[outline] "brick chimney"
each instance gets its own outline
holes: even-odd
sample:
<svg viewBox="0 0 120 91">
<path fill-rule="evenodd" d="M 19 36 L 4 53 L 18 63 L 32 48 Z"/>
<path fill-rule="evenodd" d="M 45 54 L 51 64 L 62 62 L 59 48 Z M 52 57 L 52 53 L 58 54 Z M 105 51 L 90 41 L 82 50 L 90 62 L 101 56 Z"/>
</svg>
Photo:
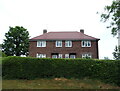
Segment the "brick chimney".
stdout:
<svg viewBox="0 0 120 91">
<path fill-rule="evenodd" d="M 84 29 L 80 29 L 80 32 L 84 34 Z"/>
<path fill-rule="evenodd" d="M 47 29 L 44 29 L 43 32 L 43 34 L 47 33 Z"/>
</svg>

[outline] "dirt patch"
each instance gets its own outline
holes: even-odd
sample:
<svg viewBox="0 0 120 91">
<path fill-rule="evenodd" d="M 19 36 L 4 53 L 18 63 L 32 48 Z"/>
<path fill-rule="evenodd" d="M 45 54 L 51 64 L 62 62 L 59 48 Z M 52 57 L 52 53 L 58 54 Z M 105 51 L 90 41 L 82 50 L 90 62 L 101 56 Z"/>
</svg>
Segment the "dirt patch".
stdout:
<svg viewBox="0 0 120 91">
<path fill-rule="evenodd" d="M 59 81 L 67 81 L 69 79 L 63 78 L 54 78 L 54 80 Z"/>
</svg>

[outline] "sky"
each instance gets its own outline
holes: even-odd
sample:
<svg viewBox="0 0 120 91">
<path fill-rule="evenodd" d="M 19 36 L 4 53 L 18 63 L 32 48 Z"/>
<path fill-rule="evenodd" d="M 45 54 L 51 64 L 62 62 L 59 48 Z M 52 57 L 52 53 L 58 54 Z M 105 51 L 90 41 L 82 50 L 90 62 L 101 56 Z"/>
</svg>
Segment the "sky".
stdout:
<svg viewBox="0 0 120 91">
<path fill-rule="evenodd" d="M 80 31 L 80 29 L 84 29 L 84 33 L 86 34 L 100 39 L 99 44 L 99 57 L 100 59 L 104 59 L 104 57 L 108 57 L 109 59 L 113 59 L 112 51 L 113 52 L 115 48 L 115 47 L 118 43 L 117 36 L 115 37 L 114 38 L 112 34 L 111 36 L 111 30 L 106 28 L 107 25 L 109 25 L 109 23 L 105 23 L 101 22 L 100 14 L 104 12 L 104 8 L 106 5 L 110 5 L 112 2 L 112 0 L 0 0 L 0 44 L 3 42 L 4 36 L 9 30 L 9 26 L 13 27 L 18 26 L 22 26 L 27 29 L 28 32 L 29 30 L 30 38 L 43 34 L 43 29 L 47 29 L 48 32 L 53 31 Z M 97 14 L 95 13 L 100 12 Z"/>
</svg>

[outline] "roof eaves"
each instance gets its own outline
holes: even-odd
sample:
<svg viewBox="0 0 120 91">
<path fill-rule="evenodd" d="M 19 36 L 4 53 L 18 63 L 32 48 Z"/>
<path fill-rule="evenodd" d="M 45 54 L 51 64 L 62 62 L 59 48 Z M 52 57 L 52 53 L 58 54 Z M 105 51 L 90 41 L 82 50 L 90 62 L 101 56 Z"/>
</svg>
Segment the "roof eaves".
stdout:
<svg viewBox="0 0 120 91">
<path fill-rule="evenodd" d="M 50 41 L 63 40 L 72 40 L 76 41 L 83 40 L 92 40 L 90 41 L 94 40 L 98 40 L 99 41 L 101 39 L 29 39 L 29 41 L 37 41 L 41 40 L 46 41 Z"/>
</svg>

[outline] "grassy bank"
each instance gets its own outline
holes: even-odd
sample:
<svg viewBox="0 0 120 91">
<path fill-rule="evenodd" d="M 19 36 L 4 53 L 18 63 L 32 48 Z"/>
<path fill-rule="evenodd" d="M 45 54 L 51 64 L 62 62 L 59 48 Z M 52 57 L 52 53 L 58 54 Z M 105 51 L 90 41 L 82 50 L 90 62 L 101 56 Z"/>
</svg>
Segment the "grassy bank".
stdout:
<svg viewBox="0 0 120 91">
<path fill-rule="evenodd" d="M 81 79 L 83 80 L 77 79 L 73 79 L 59 78 L 55 78 L 53 79 L 44 79 L 28 80 L 3 80 L 3 81 L 2 85 L 3 89 L 120 89 L 120 87 L 114 85 L 106 84 L 102 82 L 97 80 L 87 79 Z"/>
</svg>

